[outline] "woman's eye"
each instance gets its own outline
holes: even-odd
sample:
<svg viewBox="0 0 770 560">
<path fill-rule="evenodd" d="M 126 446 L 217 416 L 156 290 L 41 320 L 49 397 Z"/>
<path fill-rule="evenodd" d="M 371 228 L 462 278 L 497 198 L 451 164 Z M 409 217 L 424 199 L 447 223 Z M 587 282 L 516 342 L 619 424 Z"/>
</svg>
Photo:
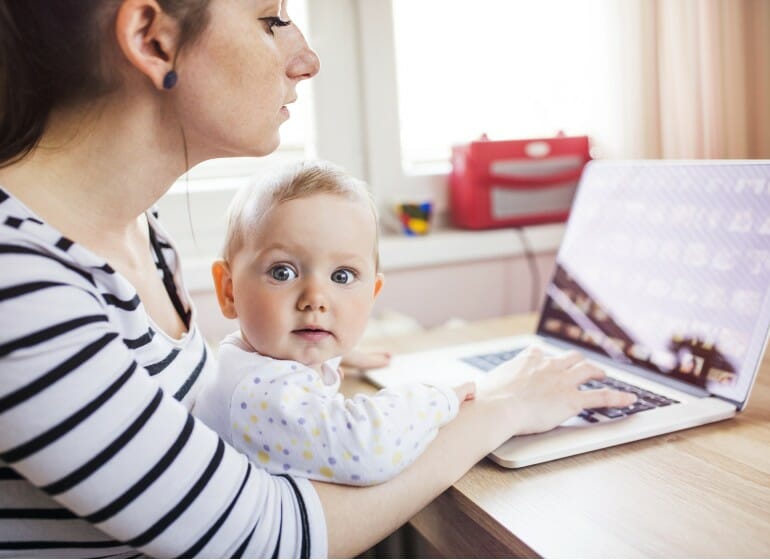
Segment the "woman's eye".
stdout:
<svg viewBox="0 0 770 560">
<path fill-rule="evenodd" d="M 269 16 L 265 17 L 259 18 L 259 20 L 265 23 L 268 33 L 273 34 L 273 29 L 276 27 L 284 27 L 292 24 L 291 20 L 284 20 L 279 17 L 275 16 Z"/>
<path fill-rule="evenodd" d="M 354 272 L 348 269 L 340 269 L 333 272 L 331 278 L 333 282 L 343 284 L 348 284 L 354 281 L 356 277 Z"/>
<path fill-rule="evenodd" d="M 285 282 L 293 279 L 297 277 L 297 273 L 290 267 L 286 265 L 280 265 L 270 268 L 269 273 L 272 278 L 280 282 Z"/>
</svg>

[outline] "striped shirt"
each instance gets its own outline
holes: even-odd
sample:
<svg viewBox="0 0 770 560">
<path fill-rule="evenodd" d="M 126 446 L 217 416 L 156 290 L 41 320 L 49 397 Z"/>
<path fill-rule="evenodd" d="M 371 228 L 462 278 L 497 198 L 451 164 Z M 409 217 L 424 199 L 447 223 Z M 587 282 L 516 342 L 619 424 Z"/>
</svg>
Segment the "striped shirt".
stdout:
<svg viewBox="0 0 770 560">
<path fill-rule="evenodd" d="M 215 374 L 213 361 L 195 322 L 195 315 L 179 275 L 177 253 L 154 215 L 148 214 L 152 254 L 172 302 L 189 328 L 180 340 L 164 334 L 150 319 L 131 284 L 96 255 L 58 233 L 0 188 L 0 556 L 117 557 L 141 554 L 163 557 L 289 557 L 326 556 L 326 524 L 318 497 L 308 481 L 270 475 L 252 464 L 189 413 L 204 380 Z"/>
</svg>

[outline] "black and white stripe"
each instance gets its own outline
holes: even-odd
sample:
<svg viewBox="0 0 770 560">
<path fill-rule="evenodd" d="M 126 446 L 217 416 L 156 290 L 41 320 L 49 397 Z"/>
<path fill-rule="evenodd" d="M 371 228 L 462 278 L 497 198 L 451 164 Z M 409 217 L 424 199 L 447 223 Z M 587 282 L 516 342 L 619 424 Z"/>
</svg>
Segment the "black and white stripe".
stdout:
<svg viewBox="0 0 770 560">
<path fill-rule="evenodd" d="M 319 500 L 307 481 L 266 475 L 189 414 L 200 387 L 213 372 L 213 362 L 194 320 L 194 314 L 180 282 L 176 250 L 151 214 L 152 252 L 172 302 L 190 330 L 181 340 L 171 338 L 154 326 L 132 286 L 101 259 L 46 225 L 0 188 L 0 556 L 133 557 L 140 553 L 161 557 L 192 556 L 222 557 L 325 556 L 326 550 L 325 526 Z"/>
</svg>

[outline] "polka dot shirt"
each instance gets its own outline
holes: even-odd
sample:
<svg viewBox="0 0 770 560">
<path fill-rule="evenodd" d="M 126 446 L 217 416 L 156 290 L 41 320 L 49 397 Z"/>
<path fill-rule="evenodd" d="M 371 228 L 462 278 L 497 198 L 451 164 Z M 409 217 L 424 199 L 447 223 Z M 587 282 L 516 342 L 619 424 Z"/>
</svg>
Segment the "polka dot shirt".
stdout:
<svg viewBox="0 0 770 560">
<path fill-rule="evenodd" d="M 460 408 L 457 397 L 451 388 L 414 384 L 384 389 L 373 395 L 359 394 L 347 399 L 340 393 L 339 358 L 331 359 L 323 365 L 321 373 L 294 361 L 278 360 L 253 352 L 237 333 L 226 337 L 220 346 L 218 375 L 215 382 L 203 390 L 193 411 L 227 441 L 272 473 L 284 473 L 311 479 L 355 485 L 371 485 L 390 479 L 414 461 L 436 435 L 439 428 L 453 419 Z"/>
</svg>

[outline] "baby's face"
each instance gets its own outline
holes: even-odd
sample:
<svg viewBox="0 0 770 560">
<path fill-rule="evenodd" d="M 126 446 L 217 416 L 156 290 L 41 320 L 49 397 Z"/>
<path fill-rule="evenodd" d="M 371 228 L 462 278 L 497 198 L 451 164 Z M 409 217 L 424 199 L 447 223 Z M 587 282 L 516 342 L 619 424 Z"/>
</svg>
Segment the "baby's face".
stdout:
<svg viewBox="0 0 770 560">
<path fill-rule="evenodd" d="M 374 255 L 376 224 L 371 211 L 364 203 L 349 200 L 339 195 L 320 194 L 282 203 L 270 210 L 230 264 L 233 284 L 233 298 L 242 332 L 247 342 L 259 353 L 276 358 L 293 360 L 318 369 L 323 361 L 346 353 L 355 346 L 363 332 L 376 295 L 381 285 L 381 277 L 376 273 Z"/>
</svg>

